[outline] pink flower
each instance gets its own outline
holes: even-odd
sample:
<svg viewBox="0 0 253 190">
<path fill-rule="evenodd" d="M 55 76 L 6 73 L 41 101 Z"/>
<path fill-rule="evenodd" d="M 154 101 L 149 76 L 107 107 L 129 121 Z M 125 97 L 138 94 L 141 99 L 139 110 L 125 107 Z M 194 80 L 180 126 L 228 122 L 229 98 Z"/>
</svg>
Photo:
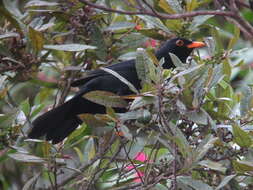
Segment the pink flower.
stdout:
<svg viewBox="0 0 253 190">
<path fill-rule="evenodd" d="M 146 157 L 145 153 L 141 152 L 138 152 L 135 157 L 134 160 L 141 161 L 139 162 L 144 162 L 149 161 L 147 155 Z M 136 171 L 134 174 L 135 178 L 133 181 L 137 183 L 142 182 L 142 180 L 141 180 L 144 175 L 144 172 L 137 170 Z M 129 171 L 134 169 L 135 168 L 134 165 L 130 165 L 125 168 Z"/>
<path fill-rule="evenodd" d="M 137 30 L 141 30 L 142 28 L 142 26 L 138 24 L 138 25 L 135 26 L 136 31 Z"/>
<path fill-rule="evenodd" d="M 145 47 L 150 47 L 154 48 L 158 45 L 157 44 L 156 40 L 152 39 L 150 39 L 145 42 Z"/>
<path fill-rule="evenodd" d="M 148 161 L 148 157 L 144 154 L 146 153 L 141 152 L 138 152 L 134 159 L 135 160 L 143 162 Z"/>
</svg>

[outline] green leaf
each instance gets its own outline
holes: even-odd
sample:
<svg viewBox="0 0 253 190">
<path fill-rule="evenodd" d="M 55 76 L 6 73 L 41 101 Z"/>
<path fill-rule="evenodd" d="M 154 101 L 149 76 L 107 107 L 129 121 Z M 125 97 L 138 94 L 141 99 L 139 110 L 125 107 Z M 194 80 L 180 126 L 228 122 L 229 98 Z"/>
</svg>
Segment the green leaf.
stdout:
<svg viewBox="0 0 253 190">
<path fill-rule="evenodd" d="M 19 115 L 20 110 L 16 109 L 13 109 L 10 113 L 4 114 L 0 114 L 0 127 L 2 127 L 11 126 L 13 122 L 17 117 L 18 113 Z"/>
<path fill-rule="evenodd" d="M 240 104 L 240 110 L 241 116 L 245 116 L 249 110 L 250 108 L 250 104 L 252 97 L 252 91 L 250 87 L 248 86 L 244 86 L 242 90 L 243 97 L 242 98 Z"/>
<path fill-rule="evenodd" d="M 197 148 L 195 152 L 195 161 L 197 162 L 203 158 L 205 156 L 209 149 L 213 147 L 214 145 L 219 139 L 218 137 L 213 137 L 212 135 L 208 135 L 208 137 L 207 135 L 203 141 L 202 139 L 202 141 Z"/>
<path fill-rule="evenodd" d="M 174 54 L 173 53 L 169 53 L 170 56 L 173 63 L 176 67 L 184 67 L 184 65 L 180 59 Z"/>
<path fill-rule="evenodd" d="M 253 171 L 253 165 L 252 161 L 237 161 L 233 160 L 232 162 L 233 164 L 233 168 L 234 168 L 236 172 L 240 173 L 251 172 Z"/>
<path fill-rule="evenodd" d="M 35 50 L 35 53 L 37 53 L 41 50 L 42 50 L 44 43 L 44 38 L 43 33 L 33 29 L 32 27 L 29 27 L 28 31 L 30 40 L 30 42 Z"/>
<path fill-rule="evenodd" d="M 217 51 L 219 52 L 223 51 L 224 48 L 222 39 L 220 37 L 219 32 L 219 28 L 217 27 L 212 27 L 211 30 L 212 37 L 214 38 L 216 46 L 215 46 Z"/>
<path fill-rule="evenodd" d="M 54 93 L 53 90 L 54 89 L 48 88 L 44 88 L 42 86 L 40 91 L 35 98 L 34 103 L 34 105 L 36 105 L 44 103 L 48 98 L 50 96 Z"/>
<path fill-rule="evenodd" d="M 188 69 L 181 72 L 180 72 L 172 77 L 170 81 L 174 81 L 175 79 L 181 76 L 183 76 L 187 74 L 192 73 L 192 72 L 197 70 L 201 68 L 202 67 L 204 66 L 202 65 L 199 65 L 189 68 Z"/>
<path fill-rule="evenodd" d="M 139 94 L 138 90 L 137 90 L 133 84 L 132 84 L 126 79 L 120 75 L 116 72 L 108 68 L 100 68 L 100 69 L 105 71 L 111 74 L 117 78 L 122 82 L 128 86 L 130 90 L 137 94 Z"/>
<path fill-rule="evenodd" d="M 168 126 L 172 132 L 173 136 L 165 136 L 169 139 L 174 141 L 177 145 L 181 154 L 182 154 L 184 158 L 186 158 L 192 155 L 192 149 L 189 144 L 185 136 L 177 126 L 171 122 L 169 122 L 169 126 Z"/>
<path fill-rule="evenodd" d="M 145 36 L 158 40 L 164 40 L 165 42 L 166 38 L 166 37 L 158 32 L 160 31 L 154 28 L 149 29 L 148 27 L 148 29 L 146 28 L 143 29 L 141 29 L 136 32 L 138 32 L 144 35 Z"/>
<path fill-rule="evenodd" d="M 206 46 L 207 44 L 208 55 L 210 56 L 214 56 L 215 54 L 215 50 L 216 46 L 215 41 L 213 37 L 205 37 L 204 39 Z"/>
<path fill-rule="evenodd" d="M 195 78 L 195 81 L 193 85 L 192 86 L 192 87 L 194 91 L 192 105 L 195 108 L 199 108 L 200 105 L 203 100 L 203 98 L 205 94 L 207 89 L 205 89 L 206 83 L 206 82 L 208 79 L 208 75 L 210 74 L 209 71 L 211 70 L 207 69 L 209 70 L 205 70 L 203 74 L 202 72 L 200 76 L 201 77 Z"/>
<path fill-rule="evenodd" d="M 215 190 L 219 190 L 226 186 L 232 179 L 236 177 L 236 175 L 229 175 L 223 178 L 223 179 L 217 188 L 215 188 Z"/>
<path fill-rule="evenodd" d="M 169 4 L 167 0 L 159 0 L 158 4 L 160 8 L 162 8 L 166 13 L 173 14 L 177 12 L 174 10 L 173 9 Z"/>
<path fill-rule="evenodd" d="M 182 13 L 183 11 L 183 7 L 182 9 L 181 5 L 179 1 L 171 0 L 166 0 L 169 6 L 175 11 L 177 12 L 175 13 Z"/>
<path fill-rule="evenodd" d="M 62 45 L 46 45 L 42 46 L 46 49 L 57 50 L 63 51 L 74 52 L 84 51 L 88 49 L 96 49 L 96 47 L 94 46 L 79 44 L 64 44 Z"/>
<path fill-rule="evenodd" d="M 133 28 L 137 25 L 135 23 L 127 22 L 118 22 L 114 23 L 108 27 L 103 30 L 106 31 L 113 31 L 126 29 Z"/>
<path fill-rule="evenodd" d="M 31 178 L 27 181 L 26 182 L 22 189 L 23 190 L 29 190 L 33 189 L 34 185 L 35 185 L 38 179 L 41 174 L 41 172 L 39 172 L 36 174 Z"/>
<path fill-rule="evenodd" d="M 92 29 L 91 37 L 92 43 L 91 43 L 93 46 L 97 47 L 96 51 L 95 52 L 99 59 L 104 60 L 106 59 L 107 55 L 107 48 L 105 42 L 104 37 L 101 30 L 100 29 L 97 25 L 93 25 L 91 31 Z"/>
<path fill-rule="evenodd" d="M 71 147 L 73 143 L 74 145 L 78 143 L 80 142 L 78 142 L 81 138 L 83 141 L 82 137 L 86 135 L 88 135 L 89 131 L 87 130 L 85 129 L 87 129 L 87 125 L 83 123 L 81 126 L 82 127 L 79 127 L 70 134 L 65 142 L 65 144 L 71 144 Z"/>
<path fill-rule="evenodd" d="M 173 19 L 175 20 L 166 20 L 166 26 L 172 31 L 181 31 L 183 26 L 184 26 L 182 20 L 178 19 Z"/>
<path fill-rule="evenodd" d="M 200 111 L 196 111 L 186 112 L 185 114 L 186 118 L 187 116 L 189 120 L 193 121 L 193 122 L 198 124 L 207 125 L 208 123 L 208 114 L 202 109 L 198 110 Z"/>
<path fill-rule="evenodd" d="M 222 70 L 223 72 L 222 66 L 224 65 L 220 64 L 218 65 L 216 65 L 213 70 L 212 74 L 212 78 L 211 82 L 207 81 L 207 84 L 209 84 L 208 88 L 210 89 L 215 86 L 222 80 L 224 76 Z M 212 69 L 211 67 L 210 69 Z"/>
<path fill-rule="evenodd" d="M 6 4 L 6 2 L 9 2 L 5 0 L 3 1 L 4 0 L 0 1 L 0 9 L 1 15 L 5 17 L 10 23 L 12 25 L 21 33 L 25 32 L 25 26 L 18 18 L 17 16 L 16 18 L 15 14 L 12 14 L 12 12 Z"/>
<path fill-rule="evenodd" d="M 249 148 L 252 144 L 252 139 L 250 135 L 245 131 L 238 126 L 237 125 L 233 125 L 233 138 L 234 142 L 238 144 L 240 146 L 245 148 Z"/>
<path fill-rule="evenodd" d="M 130 52 L 123 54 L 118 57 L 118 60 L 124 61 L 129 60 L 136 59 L 136 52 Z"/>
<path fill-rule="evenodd" d="M 82 152 L 81 151 L 78 147 L 74 147 L 74 149 L 77 154 L 81 163 L 82 162 L 84 161 L 84 157 Z"/>
<path fill-rule="evenodd" d="M 149 105 L 154 103 L 156 99 L 154 98 L 156 97 L 150 96 L 146 96 L 142 97 L 139 97 L 135 98 L 135 100 L 131 103 L 130 110 L 132 110 L 142 107 Z"/>
<path fill-rule="evenodd" d="M 104 106 L 113 107 L 124 108 L 128 105 L 126 101 L 119 96 L 111 92 L 104 91 L 100 91 L 98 90 L 96 91 L 92 91 L 87 93 L 83 95 L 83 97 L 93 102 Z"/>
<path fill-rule="evenodd" d="M 232 38 L 230 39 L 227 49 L 229 50 L 233 48 L 233 47 L 239 39 L 240 37 L 240 30 L 235 24 L 234 26 L 234 34 Z"/>
<path fill-rule="evenodd" d="M 93 128 L 96 128 L 103 127 L 107 126 L 107 121 L 105 121 L 101 120 L 96 117 L 94 116 L 96 115 L 88 114 L 81 114 L 77 116 L 79 117 L 79 118 L 87 124 L 87 126 L 89 126 Z"/>
<path fill-rule="evenodd" d="M 198 163 L 198 164 L 205 167 L 209 168 L 216 171 L 219 171 L 225 174 L 226 170 L 227 170 L 226 167 L 222 166 L 224 165 L 218 162 L 216 162 L 209 160 L 203 160 Z"/>
<path fill-rule="evenodd" d="M 190 12 L 196 9 L 197 7 L 198 9 L 199 4 L 198 0 L 187 0 L 186 3 L 186 11 Z"/>
<path fill-rule="evenodd" d="M 138 17 L 139 17 L 146 22 L 151 25 L 154 25 L 152 26 L 160 29 L 167 33 L 171 33 L 169 29 L 163 24 L 161 20 L 155 17 L 153 17 L 145 15 L 146 16 L 142 15 L 138 15 Z"/>
<path fill-rule="evenodd" d="M 17 161 L 31 163 L 45 163 L 47 162 L 43 159 L 39 157 L 32 155 L 21 153 L 15 153 L 13 154 L 9 154 L 9 158 L 10 157 L 16 160 Z"/>
<path fill-rule="evenodd" d="M 25 4 L 25 8 L 31 8 L 40 7 L 44 6 L 43 7 L 53 6 L 57 6 L 60 4 L 56 2 L 50 2 L 38 0 L 31 0 L 33 1 L 28 1 L 26 5 Z"/>
<path fill-rule="evenodd" d="M 96 150 L 94 140 L 92 137 L 90 137 L 87 142 L 84 149 L 84 156 L 85 156 L 87 161 L 88 161 L 94 158 L 96 154 Z"/>
<path fill-rule="evenodd" d="M 226 79 L 226 81 L 230 81 L 232 70 L 232 68 L 228 60 L 225 60 L 222 65 L 223 65 L 223 72 L 226 76 L 226 78 L 224 80 Z"/>
<path fill-rule="evenodd" d="M 0 35 L 0 40 L 3 39 L 15 37 L 19 37 L 19 34 L 17 33 L 11 32 L 7 32 L 7 33 Z"/>
<path fill-rule="evenodd" d="M 120 130 L 123 134 L 123 136 L 130 140 L 134 139 L 133 138 L 132 133 L 131 135 L 130 131 L 128 127 L 124 125 L 120 125 Z"/>
<path fill-rule="evenodd" d="M 151 112 L 150 114 L 149 110 L 145 109 L 143 110 L 141 110 L 140 117 L 138 117 L 137 121 L 144 124 L 148 124 L 150 121 L 152 117 Z"/>
<path fill-rule="evenodd" d="M 20 21 L 20 19 L 22 19 L 24 15 L 22 13 L 19 9 L 19 1 L 17 0 L 2 0 L 3 3 L 5 7 L 11 14 L 13 16 L 18 20 Z"/>
<path fill-rule="evenodd" d="M 179 183 L 183 183 L 183 184 L 196 190 L 213 190 L 213 188 L 203 182 L 199 180 L 194 180 L 192 177 L 188 176 L 181 176 L 177 177 L 178 184 Z"/>
<path fill-rule="evenodd" d="M 137 49 L 136 63 L 135 65 L 138 77 L 143 83 L 148 82 L 149 82 L 149 77 L 148 64 L 147 62 L 149 61 L 146 53 L 144 49 L 140 48 Z"/>
<path fill-rule="evenodd" d="M 30 108 L 29 98 L 28 98 L 22 102 L 21 103 L 20 107 L 21 109 L 27 117 L 30 115 L 31 107 Z"/>
<path fill-rule="evenodd" d="M 213 15 L 200 15 L 202 16 L 197 16 L 193 18 L 190 28 L 190 29 L 194 30 L 198 30 L 198 27 L 204 23 L 209 19 L 213 17 Z"/>
</svg>

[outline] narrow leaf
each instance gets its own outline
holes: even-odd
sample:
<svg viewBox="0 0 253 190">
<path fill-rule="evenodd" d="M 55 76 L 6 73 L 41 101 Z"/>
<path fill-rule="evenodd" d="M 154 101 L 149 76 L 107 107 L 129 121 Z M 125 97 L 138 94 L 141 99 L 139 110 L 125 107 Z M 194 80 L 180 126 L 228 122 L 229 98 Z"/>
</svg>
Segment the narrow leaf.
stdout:
<svg viewBox="0 0 253 190">
<path fill-rule="evenodd" d="M 96 47 L 94 46 L 79 44 L 64 44 L 62 45 L 44 45 L 44 48 L 47 49 L 58 50 L 63 51 L 76 52 L 83 51 L 89 49 L 96 49 Z"/>
<path fill-rule="evenodd" d="M 240 110 L 241 116 L 242 116 L 246 115 L 249 110 L 251 98 L 252 96 L 252 91 L 250 87 L 249 86 L 245 86 L 244 88 L 243 86 L 243 90 L 242 92 L 243 96 L 241 101 L 240 104 Z"/>
<path fill-rule="evenodd" d="M 179 1 L 171 0 L 166 0 L 170 7 L 172 7 L 173 10 L 177 12 L 175 13 L 182 13 L 183 11 L 183 7 L 182 9 L 181 5 Z"/>
<path fill-rule="evenodd" d="M 218 137 L 213 137 L 212 135 L 208 135 L 201 143 L 197 148 L 196 153 L 196 161 L 198 161 L 202 159 L 208 151 L 208 150 L 214 146 L 214 143 L 218 141 Z"/>
<path fill-rule="evenodd" d="M 103 30 L 106 31 L 113 31 L 126 29 L 133 28 L 137 25 L 135 23 L 127 22 L 118 22 L 114 23 L 108 27 Z"/>
<path fill-rule="evenodd" d="M 130 140 L 132 140 L 132 138 L 133 138 L 131 133 L 130 132 L 129 128 L 127 126 L 123 125 L 121 125 L 120 128 L 120 132 L 122 132 L 124 137 L 125 137 Z"/>
<path fill-rule="evenodd" d="M 94 140 L 92 137 L 90 137 L 86 145 L 85 146 L 84 150 L 84 154 L 86 158 L 88 161 L 95 157 L 96 151 Z"/>
<path fill-rule="evenodd" d="M 181 183 L 182 183 L 188 186 L 189 187 L 193 188 L 195 190 L 213 190 L 213 188 L 203 182 L 199 180 L 194 180 L 192 177 L 188 176 L 179 176 L 181 177 L 177 177 L 178 182 Z"/>
<path fill-rule="evenodd" d="M 239 39 L 240 37 L 240 30 L 235 24 L 234 26 L 234 34 L 232 38 L 230 39 L 227 49 L 229 50 L 233 48 L 233 47 Z"/>
<path fill-rule="evenodd" d="M 184 65 L 180 59 L 174 54 L 173 53 L 169 53 L 170 56 L 173 63 L 176 67 L 183 67 Z"/>
<path fill-rule="evenodd" d="M 17 161 L 31 163 L 43 163 L 47 162 L 43 159 L 39 157 L 31 155 L 20 153 L 15 153 L 13 154 L 9 154 L 9 158 L 10 157 L 16 160 Z"/>
<path fill-rule="evenodd" d="M 167 33 L 171 33 L 169 29 L 163 24 L 161 20 L 155 17 L 153 17 L 145 15 L 146 16 L 142 15 L 138 15 L 138 17 L 139 17 L 143 20 L 157 28 L 161 29 L 162 30 Z"/>
<path fill-rule="evenodd" d="M 91 30 L 92 30 L 91 37 L 92 43 L 91 43 L 94 47 L 98 47 L 97 48 L 95 52 L 99 59 L 104 60 L 106 59 L 107 55 L 107 50 L 103 34 L 102 33 L 102 32 L 98 26 L 94 25 Z"/>
<path fill-rule="evenodd" d="M 240 146 L 245 148 L 249 148 L 252 144 L 252 139 L 250 135 L 245 131 L 238 126 L 237 125 L 233 125 L 233 134 L 234 138 L 233 138 L 236 143 Z"/>
<path fill-rule="evenodd" d="M 92 91 L 83 95 L 83 97 L 91 101 L 104 106 L 115 107 L 123 108 L 127 106 L 128 105 L 126 101 L 119 96 L 111 92 L 103 91 Z"/>
<path fill-rule="evenodd" d="M 173 9 L 169 4 L 167 1 L 168 0 L 159 0 L 158 4 L 160 8 L 162 8 L 166 13 L 173 14 L 177 12 L 174 10 Z"/>
<path fill-rule="evenodd" d="M 212 161 L 210 160 L 203 160 L 198 163 L 198 164 L 205 167 L 209 168 L 213 170 L 219 171 L 225 174 L 226 170 L 226 166 L 225 168 L 221 163 Z"/>
<path fill-rule="evenodd" d="M 25 6 L 25 8 L 27 8 L 34 7 L 32 8 L 37 7 L 39 7 L 44 6 L 42 7 L 49 6 L 55 6 L 60 5 L 56 2 L 50 2 L 38 0 L 31 0 L 33 1 L 29 1 Z"/>
<path fill-rule="evenodd" d="M 36 174 L 26 182 L 22 189 L 23 190 L 31 190 L 33 186 L 36 182 L 41 174 L 39 171 L 37 174 Z"/>
<path fill-rule="evenodd" d="M 126 79 L 120 75 L 116 72 L 108 68 L 100 68 L 100 69 L 105 71 L 111 74 L 117 78 L 122 82 L 128 86 L 130 90 L 132 90 L 134 93 L 139 94 L 138 90 L 135 88 L 133 84 L 132 84 Z"/>
<path fill-rule="evenodd" d="M 146 82 L 148 79 L 148 70 L 146 62 L 147 62 L 147 55 L 145 54 L 145 50 L 141 48 L 138 48 L 137 50 L 136 63 L 135 65 L 138 77 L 142 82 Z"/>
<path fill-rule="evenodd" d="M 213 15 L 200 15 L 202 16 L 198 16 L 194 17 L 190 27 L 192 30 L 197 30 L 199 26 L 206 22 L 207 20 L 213 17 Z"/>
<path fill-rule="evenodd" d="M 33 29 L 32 27 L 29 27 L 29 32 L 28 30 L 30 41 L 33 47 L 34 48 L 36 53 L 40 51 L 43 47 L 44 43 L 44 38 L 43 33 Z"/>
<path fill-rule="evenodd" d="M 197 7 L 198 9 L 199 4 L 198 0 L 187 0 L 186 3 L 186 9 L 189 13 L 190 12 L 196 9 Z"/>
<path fill-rule="evenodd" d="M 28 97 L 26 100 L 21 103 L 20 107 L 22 111 L 23 111 L 26 116 L 29 116 L 31 109 Z"/>
<path fill-rule="evenodd" d="M 221 189 L 229 183 L 231 179 L 232 180 L 235 176 L 236 178 L 236 175 L 230 175 L 225 177 L 224 177 L 220 184 L 219 185 L 215 190 L 220 190 Z"/>
<path fill-rule="evenodd" d="M 0 39 L 10 38 L 15 37 L 19 37 L 19 34 L 17 33 L 11 32 L 10 32 L 0 35 Z"/>
<path fill-rule="evenodd" d="M 185 115 L 187 118 L 188 116 L 188 119 L 198 124 L 207 125 L 208 123 L 208 114 L 202 109 L 201 109 L 198 111 L 187 112 Z"/>
<path fill-rule="evenodd" d="M 234 159 L 233 164 L 233 168 L 234 168 L 236 172 L 240 173 L 251 172 L 253 171 L 253 166 L 252 161 L 241 161 L 237 160 L 236 162 Z"/>
</svg>

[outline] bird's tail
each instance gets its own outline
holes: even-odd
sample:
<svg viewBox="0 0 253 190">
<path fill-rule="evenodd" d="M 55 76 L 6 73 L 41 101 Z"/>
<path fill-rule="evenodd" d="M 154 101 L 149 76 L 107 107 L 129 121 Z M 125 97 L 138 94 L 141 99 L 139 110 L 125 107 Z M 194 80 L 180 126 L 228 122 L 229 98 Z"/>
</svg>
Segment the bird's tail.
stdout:
<svg viewBox="0 0 253 190">
<path fill-rule="evenodd" d="M 74 110 L 76 105 L 76 100 L 75 98 L 54 109 L 47 112 L 35 119 L 32 124 L 34 126 L 28 135 L 29 139 L 30 138 L 36 139 L 40 137 L 45 135 L 46 136 L 46 140 L 52 140 L 53 145 L 54 144 L 58 143 L 61 141 L 77 128 L 79 124 L 83 123 L 82 122 L 77 116 Z"/>
</svg>

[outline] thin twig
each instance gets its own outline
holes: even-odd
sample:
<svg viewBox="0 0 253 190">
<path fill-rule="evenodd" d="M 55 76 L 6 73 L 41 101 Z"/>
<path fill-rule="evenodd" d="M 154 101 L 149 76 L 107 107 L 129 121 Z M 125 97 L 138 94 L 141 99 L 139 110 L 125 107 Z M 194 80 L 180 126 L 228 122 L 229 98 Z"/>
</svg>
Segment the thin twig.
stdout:
<svg viewBox="0 0 253 190">
<path fill-rule="evenodd" d="M 173 175 L 173 179 L 172 181 L 173 185 L 173 188 L 171 189 L 176 190 L 177 190 L 177 147 L 175 141 L 173 144 L 173 150 L 174 150 L 173 154 L 174 158 L 173 163 L 173 173 L 172 171 Z"/>
<path fill-rule="evenodd" d="M 126 155 L 127 159 L 133 167 L 136 173 L 138 174 L 139 172 L 136 166 L 132 160 L 129 155 L 130 150 L 130 148 L 128 152 L 125 146 L 123 146 L 123 149 Z M 142 177 L 138 175 L 138 176 L 140 179 L 142 183 L 143 185 L 144 183 L 143 178 Z M 119 132 L 118 127 L 115 127 L 116 132 L 119 134 Z"/>
<path fill-rule="evenodd" d="M 109 170 L 110 164 L 111 163 L 113 163 L 120 152 L 125 145 L 126 141 L 125 141 L 121 143 L 113 155 L 110 159 L 108 163 L 104 168 L 100 168 L 100 163 L 97 167 L 97 170 L 95 170 L 92 178 L 90 179 L 93 179 L 92 182 L 95 184 L 98 179 L 99 181 L 99 179 L 104 173 L 104 171 L 105 173 L 108 168 Z M 90 183 L 88 187 L 91 185 L 91 181 Z M 102 160 L 99 162 L 102 163 Z"/>
<path fill-rule="evenodd" d="M 110 140 L 108 144 L 102 152 L 98 155 L 89 161 L 87 162 L 89 163 L 83 164 L 80 168 L 79 166 L 78 170 L 83 172 L 84 171 L 90 167 L 92 165 L 98 160 L 102 158 L 103 158 L 103 154 L 104 156 L 111 147 L 112 143 L 114 143 L 116 138 L 116 137 L 117 136 L 113 135 Z M 74 179 L 80 175 L 80 172 L 76 172 L 62 180 L 58 185 L 58 187 L 61 187 L 65 185 L 69 182 Z"/>
</svg>

